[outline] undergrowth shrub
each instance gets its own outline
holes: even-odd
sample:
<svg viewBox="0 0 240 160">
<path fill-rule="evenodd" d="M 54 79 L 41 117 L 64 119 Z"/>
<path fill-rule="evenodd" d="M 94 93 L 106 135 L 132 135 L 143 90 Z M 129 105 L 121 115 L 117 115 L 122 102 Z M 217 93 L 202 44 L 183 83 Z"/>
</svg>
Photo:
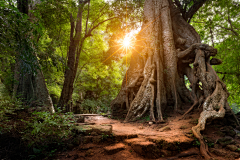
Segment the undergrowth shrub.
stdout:
<svg viewBox="0 0 240 160">
<path fill-rule="evenodd" d="M 0 159 L 42 159 L 46 157 L 52 156 L 58 150 L 64 149 L 67 145 L 73 141 L 76 135 L 73 131 L 73 125 L 75 121 L 74 117 L 72 113 L 60 113 L 60 111 L 53 114 L 49 112 L 31 112 L 28 106 L 24 106 L 20 103 L 18 101 L 14 101 L 10 98 L 4 97 L 4 99 L 0 97 L 0 155 Z M 11 139 L 15 139 L 14 142 L 10 143 Z M 15 143 L 17 141 L 20 143 Z"/>
<path fill-rule="evenodd" d="M 29 156 L 32 158 L 44 156 L 52 156 L 53 154 L 56 150 L 64 147 L 65 142 L 70 141 L 74 138 L 74 133 L 72 132 L 73 128 L 73 124 L 75 121 L 73 116 L 72 113 L 64 113 L 66 114 L 56 113 L 52 114 L 48 112 L 33 112 L 32 115 L 32 119 L 33 120 L 25 122 L 27 123 L 27 128 L 22 137 L 27 143 L 29 148 L 33 148 L 33 154 Z"/>
</svg>

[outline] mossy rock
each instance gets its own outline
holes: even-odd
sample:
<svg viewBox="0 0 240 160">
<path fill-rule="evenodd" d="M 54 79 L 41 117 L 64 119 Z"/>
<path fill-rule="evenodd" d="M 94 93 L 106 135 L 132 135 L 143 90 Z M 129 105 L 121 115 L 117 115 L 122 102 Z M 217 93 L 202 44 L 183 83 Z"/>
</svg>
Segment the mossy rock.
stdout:
<svg viewBox="0 0 240 160">
<path fill-rule="evenodd" d="M 234 145 L 228 145 L 225 147 L 231 151 L 237 151 L 238 149 L 238 147 Z"/>
<path fill-rule="evenodd" d="M 232 144 L 235 144 L 235 142 L 232 138 L 228 137 L 224 137 L 226 138 L 221 138 L 217 140 L 218 143 L 224 147 L 224 146 Z"/>
</svg>

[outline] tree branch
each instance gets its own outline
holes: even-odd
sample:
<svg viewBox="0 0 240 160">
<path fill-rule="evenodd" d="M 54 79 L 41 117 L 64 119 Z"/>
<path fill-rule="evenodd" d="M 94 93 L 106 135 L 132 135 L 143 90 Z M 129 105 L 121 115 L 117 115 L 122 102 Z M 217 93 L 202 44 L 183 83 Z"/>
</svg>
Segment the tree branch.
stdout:
<svg viewBox="0 0 240 160">
<path fill-rule="evenodd" d="M 98 24 L 94 26 L 90 29 L 89 30 L 87 34 L 86 33 L 85 38 L 89 37 L 90 35 L 91 37 L 91 32 L 100 25 L 105 22 L 113 19 L 117 18 L 119 17 L 113 17 L 111 18 L 110 18 L 98 23 Z"/>
<path fill-rule="evenodd" d="M 92 27 L 97 20 L 104 14 L 104 12 L 101 14 L 92 22 L 91 27 Z M 100 11 L 100 14 L 107 5 L 107 2 Z"/>
<path fill-rule="evenodd" d="M 234 35 L 239 36 L 239 35 L 236 31 L 231 28 L 224 27 L 219 25 L 216 25 L 219 27 L 230 31 L 233 32 Z"/>
<path fill-rule="evenodd" d="M 201 8 L 202 6 L 207 0 L 198 0 L 197 2 L 193 4 L 186 14 L 186 19 L 185 19 L 189 24 L 191 20 L 191 19 L 195 13 L 199 10 L 200 6 Z"/>
</svg>

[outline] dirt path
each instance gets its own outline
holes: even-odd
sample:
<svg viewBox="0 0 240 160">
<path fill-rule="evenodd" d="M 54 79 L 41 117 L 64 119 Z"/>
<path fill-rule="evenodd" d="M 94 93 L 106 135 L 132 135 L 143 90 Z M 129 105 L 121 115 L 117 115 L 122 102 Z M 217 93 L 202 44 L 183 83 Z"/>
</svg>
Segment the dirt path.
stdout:
<svg viewBox="0 0 240 160">
<path fill-rule="evenodd" d="M 180 115 L 175 116 L 173 115 L 168 117 L 166 123 L 158 124 L 152 124 L 143 120 L 139 120 L 138 122 L 130 123 L 123 123 L 122 121 L 111 119 L 101 116 L 86 117 L 85 122 L 95 124 L 96 126 L 101 125 L 112 125 L 112 133 L 113 137 L 102 140 L 104 135 L 96 135 L 92 132 L 89 136 L 85 136 L 86 139 L 92 138 L 91 139 L 70 150 L 58 154 L 54 159 L 67 160 L 71 160 L 75 159 L 82 160 L 84 159 L 89 160 L 142 160 L 155 159 L 162 160 L 171 159 L 198 160 L 203 159 L 199 152 L 199 147 L 191 132 L 191 127 L 197 124 L 197 119 L 199 116 L 197 113 L 186 117 L 186 120 L 179 120 Z M 232 152 L 220 147 L 216 144 L 217 148 L 212 148 L 212 152 L 218 154 L 214 156 L 219 160 L 229 159 L 232 160 L 239 157 L 239 153 Z M 216 131 L 213 126 L 209 126 L 207 135 L 215 141 L 222 136 L 215 135 Z M 100 140 L 96 140 L 96 137 L 100 137 Z"/>
</svg>

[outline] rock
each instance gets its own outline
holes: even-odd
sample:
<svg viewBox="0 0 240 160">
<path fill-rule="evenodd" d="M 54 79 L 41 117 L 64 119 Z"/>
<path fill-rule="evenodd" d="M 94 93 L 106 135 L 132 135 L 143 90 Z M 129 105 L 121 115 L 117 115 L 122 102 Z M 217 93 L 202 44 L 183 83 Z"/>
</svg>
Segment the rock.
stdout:
<svg viewBox="0 0 240 160">
<path fill-rule="evenodd" d="M 168 131 L 169 131 L 172 129 L 168 126 L 167 126 L 165 127 L 164 127 L 158 130 L 161 132 Z"/>
<path fill-rule="evenodd" d="M 227 145 L 226 148 L 232 151 L 237 151 L 238 149 L 238 147 L 234 145 Z"/>
<path fill-rule="evenodd" d="M 75 126 L 74 128 L 78 133 L 82 133 L 86 135 L 90 135 L 88 134 L 92 132 L 92 130 L 91 125 L 78 125 L 80 126 Z"/>
<path fill-rule="evenodd" d="M 157 144 L 161 149 L 175 151 L 181 150 L 185 150 L 192 147 L 192 145 L 194 140 L 193 138 L 189 138 L 185 136 L 179 136 L 178 138 L 174 137 L 170 137 L 166 138 L 167 137 L 154 136 L 151 136 L 147 137 L 148 140 L 153 142 Z"/>
<path fill-rule="evenodd" d="M 149 125 L 152 125 L 153 123 L 154 122 L 149 122 Z"/>
<path fill-rule="evenodd" d="M 114 154 L 120 151 L 125 149 L 125 145 L 122 143 L 118 143 L 112 146 L 108 146 L 104 147 L 105 152 L 110 155 L 113 154 Z"/>
<path fill-rule="evenodd" d="M 226 138 L 221 138 L 217 140 L 218 143 L 224 147 L 224 146 L 232 144 L 235 144 L 235 141 L 230 137 L 224 137 Z"/>
<path fill-rule="evenodd" d="M 92 127 L 92 131 L 94 131 L 98 134 L 105 134 L 110 135 L 112 132 L 112 125 L 93 125 Z"/>
<path fill-rule="evenodd" d="M 233 152 L 224 150 L 225 149 L 220 149 L 210 148 L 210 152 L 216 154 L 218 156 L 225 157 L 227 159 L 233 159 L 239 157 L 238 153 Z"/>
<path fill-rule="evenodd" d="M 217 155 L 218 156 L 225 156 L 227 154 L 225 150 L 224 149 L 220 149 L 210 148 L 210 152 L 211 152 Z"/>
<path fill-rule="evenodd" d="M 82 133 L 86 135 L 90 135 L 93 131 L 94 132 L 99 135 L 102 134 L 110 135 L 112 132 L 112 125 L 77 125 L 79 126 L 75 126 L 75 131 L 76 129 L 78 133 Z"/>
<path fill-rule="evenodd" d="M 92 142 L 96 144 L 100 143 L 102 139 L 102 136 L 100 134 L 99 136 L 95 136 L 92 138 Z"/>
<path fill-rule="evenodd" d="M 131 147 L 132 147 L 135 152 L 145 157 L 146 158 L 158 158 L 160 154 L 159 155 L 160 151 L 155 143 L 148 141 L 142 141 L 140 142 L 136 142 L 132 143 Z"/>
<path fill-rule="evenodd" d="M 225 126 L 220 129 L 220 130 L 225 133 L 227 133 L 225 134 L 232 137 L 236 135 L 236 132 L 235 132 L 233 127 L 231 126 Z"/>
</svg>

